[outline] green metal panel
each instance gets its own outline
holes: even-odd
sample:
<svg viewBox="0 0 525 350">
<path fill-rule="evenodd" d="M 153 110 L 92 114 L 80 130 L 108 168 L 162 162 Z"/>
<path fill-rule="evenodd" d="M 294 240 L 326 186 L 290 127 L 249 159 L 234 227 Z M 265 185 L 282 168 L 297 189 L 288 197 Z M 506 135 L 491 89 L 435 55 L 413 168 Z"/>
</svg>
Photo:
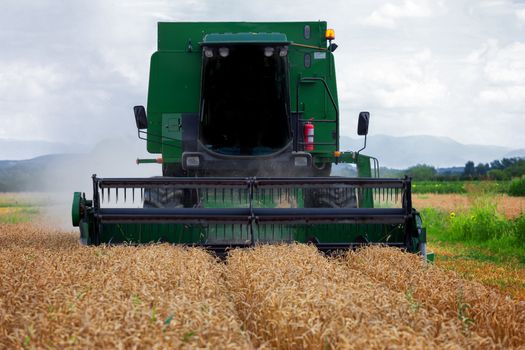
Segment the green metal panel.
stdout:
<svg viewBox="0 0 525 350">
<path fill-rule="evenodd" d="M 163 149 L 161 143 L 163 116 L 172 113 L 178 113 L 197 112 L 199 108 L 201 61 L 201 53 L 193 52 L 194 53 L 169 51 L 165 52 L 157 51 L 151 58 L 150 78 L 148 94 L 148 143 L 147 148 L 150 153 L 162 153 L 165 158 L 180 158 L 180 148 L 166 147 Z"/>
<path fill-rule="evenodd" d="M 136 243 L 167 242 L 179 244 L 202 244 L 238 241 L 240 242 L 249 241 L 250 235 L 246 228 L 235 227 L 228 225 L 213 225 L 159 224 L 102 224 L 100 242 L 118 243 L 129 242 Z M 276 227 L 271 225 L 258 225 L 254 230 L 254 238 L 256 242 L 292 242 L 307 243 L 310 237 L 317 237 L 321 243 L 339 243 L 354 242 L 361 236 L 370 242 L 379 243 L 402 243 L 404 232 L 402 227 L 398 226 L 379 224 L 347 225 L 342 224 L 325 224 L 321 225 L 294 225 Z"/>
<path fill-rule="evenodd" d="M 245 33 L 249 32 L 266 33 L 284 33 L 289 41 L 296 43 L 321 47 L 326 47 L 326 39 L 323 37 L 326 29 L 326 22 L 320 21 L 307 21 L 303 22 L 178 22 L 174 23 L 170 22 L 158 22 L 158 51 L 171 50 L 187 50 L 191 43 L 192 50 L 200 50 L 199 44 L 203 39 L 206 34 L 223 33 Z M 310 37 L 305 39 L 304 30 L 305 25 L 310 27 Z"/>
<path fill-rule="evenodd" d="M 163 113 L 162 116 L 162 133 L 163 153 L 168 154 L 172 153 L 174 154 L 178 154 L 182 153 L 182 146 L 181 142 L 182 138 L 181 126 L 182 122 L 182 113 Z"/>
</svg>

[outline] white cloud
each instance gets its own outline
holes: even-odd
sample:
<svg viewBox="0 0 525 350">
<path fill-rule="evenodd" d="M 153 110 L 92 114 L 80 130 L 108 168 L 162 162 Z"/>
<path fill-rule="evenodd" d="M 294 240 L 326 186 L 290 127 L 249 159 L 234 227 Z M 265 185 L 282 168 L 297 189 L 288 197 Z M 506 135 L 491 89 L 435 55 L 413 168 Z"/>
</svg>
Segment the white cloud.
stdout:
<svg viewBox="0 0 525 350">
<path fill-rule="evenodd" d="M 508 87 L 490 88 L 480 91 L 480 99 L 487 103 L 496 103 L 505 105 L 509 105 L 507 109 L 512 109 L 512 106 L 516 104 L 523 104 L 525 100 L 525 86 L 512 86 Z"/>
<path fill-rule="evenodd" d="M 481 1 L 479 2 L 479 6 L 483 8 L 488 8 L 504 6 L 509 4 L 509 2 L 505 0 L 484 0 L 486 1 Z"/>
<path fill-rule="evenodd" d="M 28 100 L 41 97 L 50 92 L 62 88 L 66 80 L 66 78 L 57 66 L 53 65 L 39 65 L 26 62 L 0 62 L 0 95 L 4 99 L 15 99 L 23 96 Z"/>
<path fill-rule="evenodd" d="M 420 18 L 429 17 L 435 14 L 437 8 L 442 7 L 442 3 L 437 1 L 411 0 L 403 0 L 403 2 L 397 4 L 389 3 L 383 5 L 376 10 L 375 10 L 367 17 L 362 22 L 362 23 L 373 26 L 392 28 L 396 26 L 398 20 L 405 18 Z"/>
<path fill-rule="evenodd" d="M 491 39 L 485 43 L 478 49 L 469 54 L 466 60 L 470 66 L 469 68 L 472 76 L 472 83 L 478 85 L 478 99 L 480 103 L 500 110 L 511 112 L 521 110 L 525 107 L 525 43 L 517 42 L 501 47 L 497 40 Z"/>
<path fill-rule="evenodd" d="M 517 42 L 498 50 L 488 58 L 488 60 L 484 69 L 486 75 L 489 80 L 494 83 L 504 83 L 525 85 L 525 43 Z"/>
<path fill-rule="evenodd" d="M 517 9 L 515 12 L 517 18 L 521 21 L 525 22 L 525 8 L 520 8 L 522 9 Z"/>
<path fill-rule="evenodd" d="M 346 80 L 353 81 L 355 85 L 350 88 L 350 92 L 346 92 L 346 96 L 343 93 L 343 100 L 347 95 L 356 98 L 366 98 L 365 94 L 374 99 L 373 104 L 388 108 L 415 108 L 430 107 L 441 102 L 447 93 L 446 87 L 440 80 L 437 68 L 432 53 L 428 48 L 415 54 L 408 54 L 386 61 L 379 59 L 374 59 L 363 62 L 356 62 L 352 70 L 347 72 Z"/>
</svg>

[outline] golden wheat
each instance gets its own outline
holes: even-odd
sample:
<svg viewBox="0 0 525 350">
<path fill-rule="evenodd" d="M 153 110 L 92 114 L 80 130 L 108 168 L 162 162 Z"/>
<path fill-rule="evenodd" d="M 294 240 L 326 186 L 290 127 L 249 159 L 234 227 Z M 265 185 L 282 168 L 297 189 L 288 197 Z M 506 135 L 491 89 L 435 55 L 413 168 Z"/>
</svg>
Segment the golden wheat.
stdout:
<svg viewBox="0 0 525 350">
<path fill-rule="evenodd" d="M 244 335 L 222 279 L 222 267 L 207 253 L 198 249 L 186 249 L 167 245 L 102 247 L 80 247 L 76 235 L 43 231 L 26 225 L 0 226 L 0 276 L 0 347 L 5 348 L 135 348 L 197 347 L 208 348 L 249 348 L 249 339 Z"/>
<path fill-rule="evenodd" d="M 455 272 L 444 270 L 433 265 L 424 263 L 419 257 L 390 248 L 369 247 L 355 252 L 348 252 L 346 260 L 349 267 L 361 271 L 372 278 L 378 283 L 383 283 L 390 289 L 411 294 L 414 299 L 423 304 L 432 312 L 446 315 L 449 319 L 456 318 L 462 321 L 466 328 L 493 339 L 500 347 L 525 346 L 525 302 L 514 300 L 509 297 L 487 288 L 479 283 L 460 278 Z"/>
<path fill-rule="evenodd" d="M 78 245 L 78 235 L 26 224 L 0 225 L 0 348 L 122 348 L 242 348 L 317 349 L 338 348 L 507 348 L 524 346 L 524 305 L 473 282 L 465 281 L 454 274 L 422 263 L 419 257 L 390 248 L 370 248 L 350 253 L 342 258 L 327 258 L 310 246 L 296 244 L 258 247 L 253 249 L 232 251 L 224 263 L 202 250 L 163 244 L 141 246 L 85 247 Z"/>
</svg>

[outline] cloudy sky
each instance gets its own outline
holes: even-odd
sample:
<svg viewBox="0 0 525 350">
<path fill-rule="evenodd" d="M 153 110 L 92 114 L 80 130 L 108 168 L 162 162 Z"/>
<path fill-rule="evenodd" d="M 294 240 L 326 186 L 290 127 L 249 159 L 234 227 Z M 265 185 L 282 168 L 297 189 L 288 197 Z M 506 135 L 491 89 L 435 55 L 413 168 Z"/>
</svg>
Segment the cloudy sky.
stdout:
<svg viewBox="0 0 525 350">
<path fill-rule="evenodd" d="M 74 1 L 46 0 L 0 0 L 0 138 L 94 144 L 102 139 L 136 135 L 131 106 L 146 103 L 149 57 L 156 49 L 156 21 L 257 21 L 326 20 L 336 31 L 336 59 L 343 135 L 355 136 L 357 113 L 362 109 L 371 111 L 371 134 L 406 135 L 426 134 L 450 137 L 460 142 L 472 144 L 490 144 L 519 148 L 525 148 L 525 0 L 465 0 L 309 1 L 268 0 L 262 1 L 230 0 L 216 1 L 192 0 L 117 1 L 105 0 Z"/>
</svg>

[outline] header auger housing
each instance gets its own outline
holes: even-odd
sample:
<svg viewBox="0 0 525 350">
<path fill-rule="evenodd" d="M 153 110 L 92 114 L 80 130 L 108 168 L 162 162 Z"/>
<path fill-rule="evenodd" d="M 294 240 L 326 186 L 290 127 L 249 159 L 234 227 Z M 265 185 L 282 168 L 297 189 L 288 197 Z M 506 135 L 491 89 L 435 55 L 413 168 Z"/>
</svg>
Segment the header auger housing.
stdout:
<svg viewBox="0 0 525 350">
<path fill-rule="evenodd" d="M 333 52 L 337 47 L 333 30 L 327 30 L 326 22 L 278 22 L 274 23 L 220 22 L 158 23 L 158 50 L 151 59 L 147 110 L 141 106 L 133 107 L 139 138 L 146 140 L 148 152 L 163 156 L 155 159 L 138 159 L 137 163 L 162 163 L 162 176 L 153 178 L 100 178 L 93 175 L 93 200 L 87 200 L 85 194 L 75 193 L 72 213 L 74 226 L 80 226 L 82 242 L 87 244 L 167 242 L 203 246 L 220 254 L 231 248 L 278 242 L 299 242 L 315 244 L 322 251 L 334 251 L 369 244 L 386 244 L 425 254 L 425 233 L 418 214 L 411 206 L 411 179 L 379 179 L 377 159 L 359 153 L 365 148 L 352 152 L 342 152 L 339 148 L 339 112 Z M 358 178 L 330 176 L 332 164 L 353 163 L 357 166 Z M 358 134 L 366 136 L 368 132 L 369 112 L 360 112 Z"/>
</svg>

